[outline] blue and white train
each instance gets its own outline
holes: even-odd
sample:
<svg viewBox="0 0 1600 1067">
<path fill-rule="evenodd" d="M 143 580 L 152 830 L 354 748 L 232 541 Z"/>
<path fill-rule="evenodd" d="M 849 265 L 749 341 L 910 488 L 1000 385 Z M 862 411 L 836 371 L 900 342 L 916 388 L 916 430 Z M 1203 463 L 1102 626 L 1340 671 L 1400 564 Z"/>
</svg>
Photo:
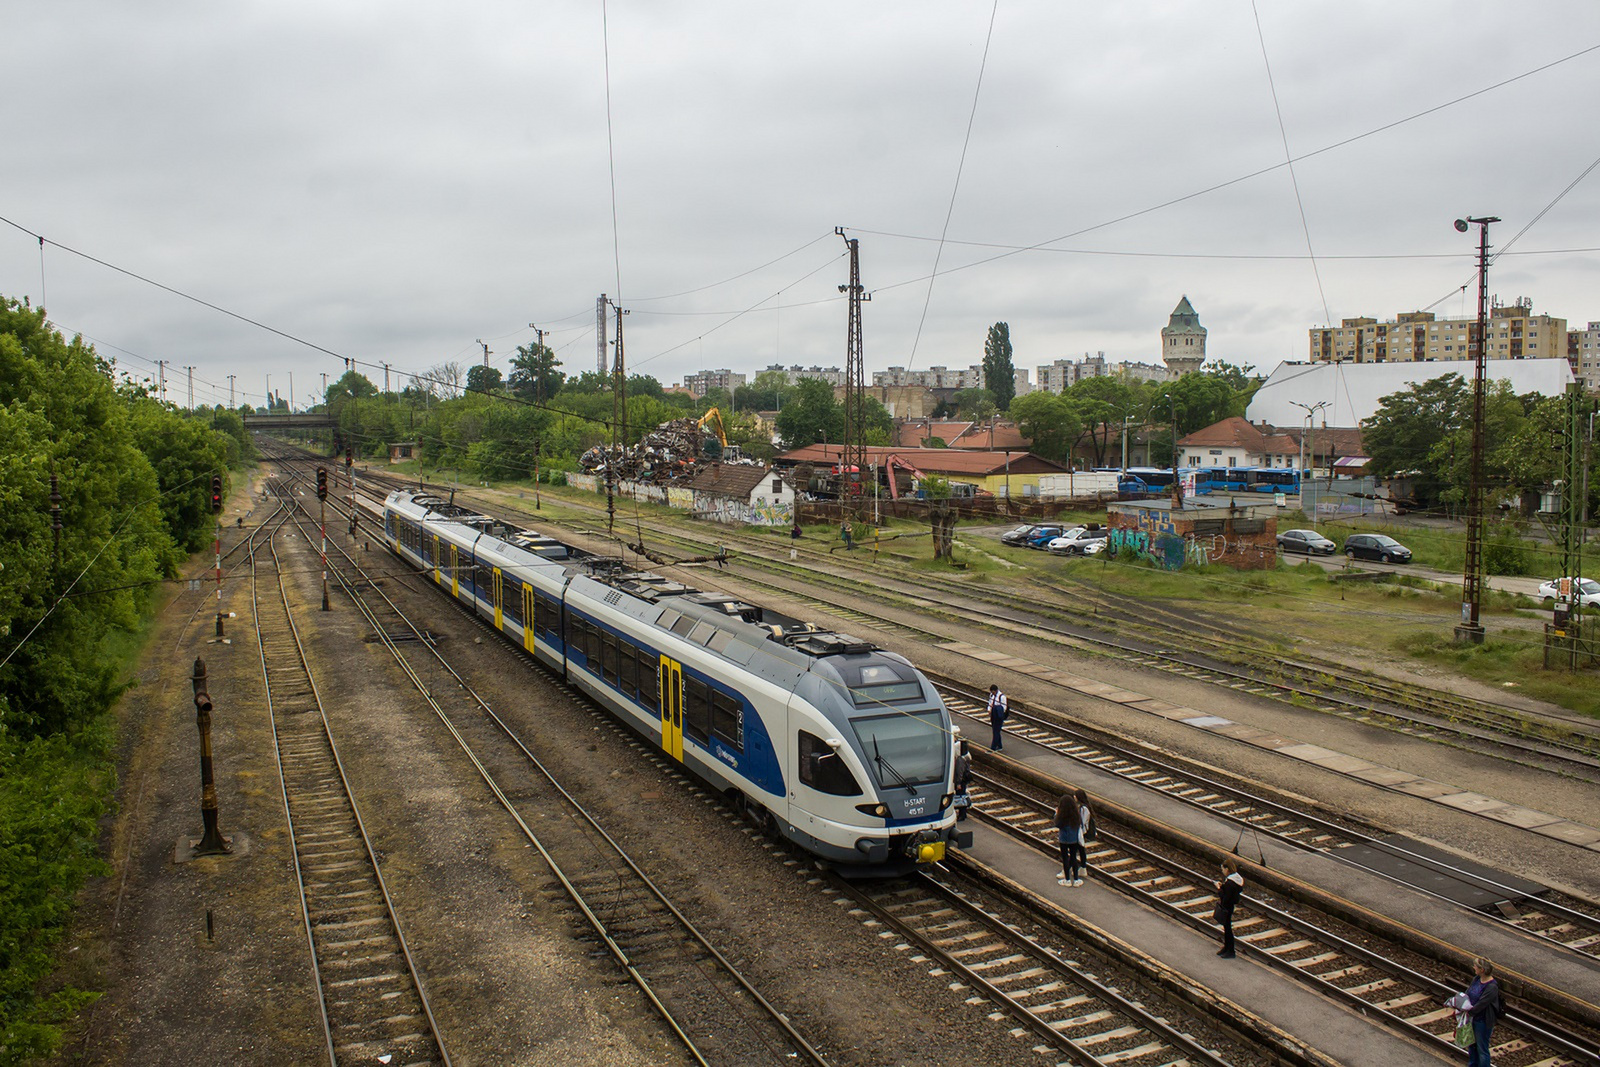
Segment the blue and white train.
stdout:
<svg viewBox="0 0 1600 1067">
<path fill-rule="evenodd" d="M 425 491 L 401 490 L 386 499 L 384 525 L 388 547 L 503 634 L 603 705 L 695 775 L 712 785 L 763 823 L 846 873 L 897 874 L 944 859 L 948 847 L 970 845 L 971 831 L 956 831 L 952 780 L 956 731 L 936 688 L 907 660 L 849 635 L 831 632 L 718 592 L 696 589 L 465 509 Z"/>
</svg>

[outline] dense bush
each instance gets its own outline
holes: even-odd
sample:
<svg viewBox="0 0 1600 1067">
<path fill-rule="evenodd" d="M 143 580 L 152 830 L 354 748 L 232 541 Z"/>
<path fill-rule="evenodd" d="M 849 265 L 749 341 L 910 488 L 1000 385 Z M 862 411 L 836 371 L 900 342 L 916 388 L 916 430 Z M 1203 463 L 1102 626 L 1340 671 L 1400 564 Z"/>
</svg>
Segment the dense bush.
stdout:
<svg viewBox="0 0 1600 1067">
<path fill-rule="evenodd" d="M 69 341 L 47 323 L 42 312 L 0 297 L 0 1062 L 47 1051 L 59 1037 L 56 1026 L 88 995 L 68 989 L 40 998 L 38 991 L 83 879 L 102 866 L 96 855 L 96 821 L 111 798 L 109 709 L 126 685 L 107 648 L 144 627 L 157 584 L 176 575 L 188 549 L 199 545 L 214 522 L 207 499 L 212 475 L 225 475 L 227 458 L 245 453 L 241 426 L 186 416 L 152 399 L 141 387 L 114 382 L 112 368 L 78 338 Z M 52 474 L 59 494 L 59 531 L 52 520 Z"/>
</svg>

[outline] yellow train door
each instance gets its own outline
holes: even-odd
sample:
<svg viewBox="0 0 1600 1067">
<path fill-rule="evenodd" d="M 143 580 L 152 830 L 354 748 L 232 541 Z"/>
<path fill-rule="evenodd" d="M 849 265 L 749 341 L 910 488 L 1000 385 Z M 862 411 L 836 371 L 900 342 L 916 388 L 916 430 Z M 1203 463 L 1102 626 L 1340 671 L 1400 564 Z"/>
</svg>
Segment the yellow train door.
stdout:
<svg viewBox="0 0 1600 1067">
<path fill-rule="evenodd" d="M 534 602 L 532 587 L 524 583 L 521 587 L 523 630 L 523 638 L 525 650 L 531 653 L 535 651 Z"/>
<path fill-rule="evenodd" d="M 659 703 L 662 725 L 661 746 L 666 753 L 679 762 L 683 760 L 683 684 L 681 664 L 667 657 L 662 657 L 660 661 L 659 676 L 660 699 Z"/>
<path fill-rule="evenodd" d="M 443 585 L 443 578 L 441 552 L 442 552 L 439 539 L 437 535 L 432 535 L 432 557 L 434 573 L 434 577 L 437 584 Z"/>
<path fill-rule="evenodd" d="M 458 550 L 456 545 L 452 544 L 450 548 L 450 573 L 452 596 L 459 599 L 460 593 Z"/>
<path fill-rule="evenodd" d="M 494 568 L 493 573 L 494 628 L 503 630 L 503 600 L 502 589 L 503 585 L 502 572 L 500 568 Z"/>
</svg>

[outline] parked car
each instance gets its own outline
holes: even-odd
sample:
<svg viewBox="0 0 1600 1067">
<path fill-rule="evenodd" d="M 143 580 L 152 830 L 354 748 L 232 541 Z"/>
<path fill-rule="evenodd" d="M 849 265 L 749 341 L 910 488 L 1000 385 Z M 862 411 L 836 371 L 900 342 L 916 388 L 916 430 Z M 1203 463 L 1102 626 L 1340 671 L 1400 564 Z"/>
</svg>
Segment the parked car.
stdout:
<svg viewBox="0 0 1600 1067">
<path fill-rule="evenodd" d="M 1035 532 L 1041 528 L 1038 524 L 1023 524 L 1002 535 L 1000 539 L 1003 544 L 1018 546 L 1027 544 Z"/>
<path fill-rule="evenodd" d="M 1295 552 L 1307 554 L 1332 555 L 1337 551 L 1337 545 L 1331 540 L 1313 530 L 1305 529 L 1291 529 L 1278 534 L 1276 539 L 1279 546 L 1286 553 Z"/>
<path fill-rule="evenodd" d="M 1102 527 L 1095 527 L 1077 527 L 1067 531 L 1060 536 L 1047 543 L 1046 550 L 1054 554 L 1065 555 L 1083 555 L 1087 545 L 1096 541 L 1104 541 L 1108 534 Z"/>
<path fill-rule="evenodd" d="M 1102 536 L 1085 542 L 1079 553 L 1084 556 L 1098 555 L 1106 550 L 1110 541 L 1106 534 L 1102 534 Z"/>
<path fill-rule="evenodd" d="M 1035 532 L 1026 540 L 1026 547 L 1043 550 L 1050 541 L 1060 536 L 1066 532 L 1066 527 L 1059 525 L 1042 525 L 1037 527 Z"/>
<path fill-rule="evenodd" d="M 1583 608 L 1600 606 L 1600 583 L 1592 579 L 1580 578 L 1563 579 L 1559 578 L 1542 583 L 1537 593 L 1546 606 L 1553 607 L 1556 603 L 1577 604 Z M 1561 582 L 1570 582 L 1566 596 L 1561 595 Z"/>
<path fill-rule="evenodd" d="M 1349 559 L 1365 559 L 1391 563 L 1407 563 L 1411 561 L 1412 555 L 1411 551 L 1387 535 L 1365 533 L 1349 535 L 1345 540 L 1344 551 Z"/>
</svg>

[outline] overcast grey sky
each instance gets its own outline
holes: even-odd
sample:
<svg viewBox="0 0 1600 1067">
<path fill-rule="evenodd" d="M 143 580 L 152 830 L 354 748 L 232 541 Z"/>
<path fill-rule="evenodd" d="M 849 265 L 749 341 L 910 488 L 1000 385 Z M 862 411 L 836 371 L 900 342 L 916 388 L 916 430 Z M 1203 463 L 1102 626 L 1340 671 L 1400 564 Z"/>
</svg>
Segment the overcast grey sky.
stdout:
<svg viewBox="0 0 1600 1067">
<path fill-rule="evenodd" d="M 1305 359 L 1308 327 L 1359 314 L 1472 311 L 1474 237 L 1450 226 L 1462 214 L 1500 215 L 1491 240 L 1505 244 L 1600 156 L 1600 2 L 1256 1 L 1094 3 L 999 0 L 980 88 L 991 3 L 537 3 L 0 3 L 8 40 L 0 76 L 9 121 L 0 170 L 0 216 L 49 239 L 359 361 L 370 378 L 481 360 L 480 337 L 498 366 L 541 325 L 569 374 L 595 367 L 594 303 L 603 291 L 627 307 L 627 365 L 671 385 L 695 369 L 844 364 L 848 262 L 836 225 L 861 241 L 866 368 L 979 363 L 988 326 L 1008 321 L 1019 368 L 1104 350 L 1111 360 L 1159 360 L 1159 330 L 1184 293 L 1199 312 L 1213 357 L 1269 371 L 1281 358 Z M 227 374 L 258 404 L 268 382 L 303 406 L 344 370 L 340 360 L 46 245 L 10 226 L 0 225 L 0 294 L 46 300 L 51 319 L 139 375 L 168 360 L 169 398 L 185 402 L 184 366 L 196 367 L 197 401 L 226 400 Z M 1600 318 L 1600 170 L 1580 182 L 1493 266 L 1490 290 L 1578 324 Z"/>
</svg>

